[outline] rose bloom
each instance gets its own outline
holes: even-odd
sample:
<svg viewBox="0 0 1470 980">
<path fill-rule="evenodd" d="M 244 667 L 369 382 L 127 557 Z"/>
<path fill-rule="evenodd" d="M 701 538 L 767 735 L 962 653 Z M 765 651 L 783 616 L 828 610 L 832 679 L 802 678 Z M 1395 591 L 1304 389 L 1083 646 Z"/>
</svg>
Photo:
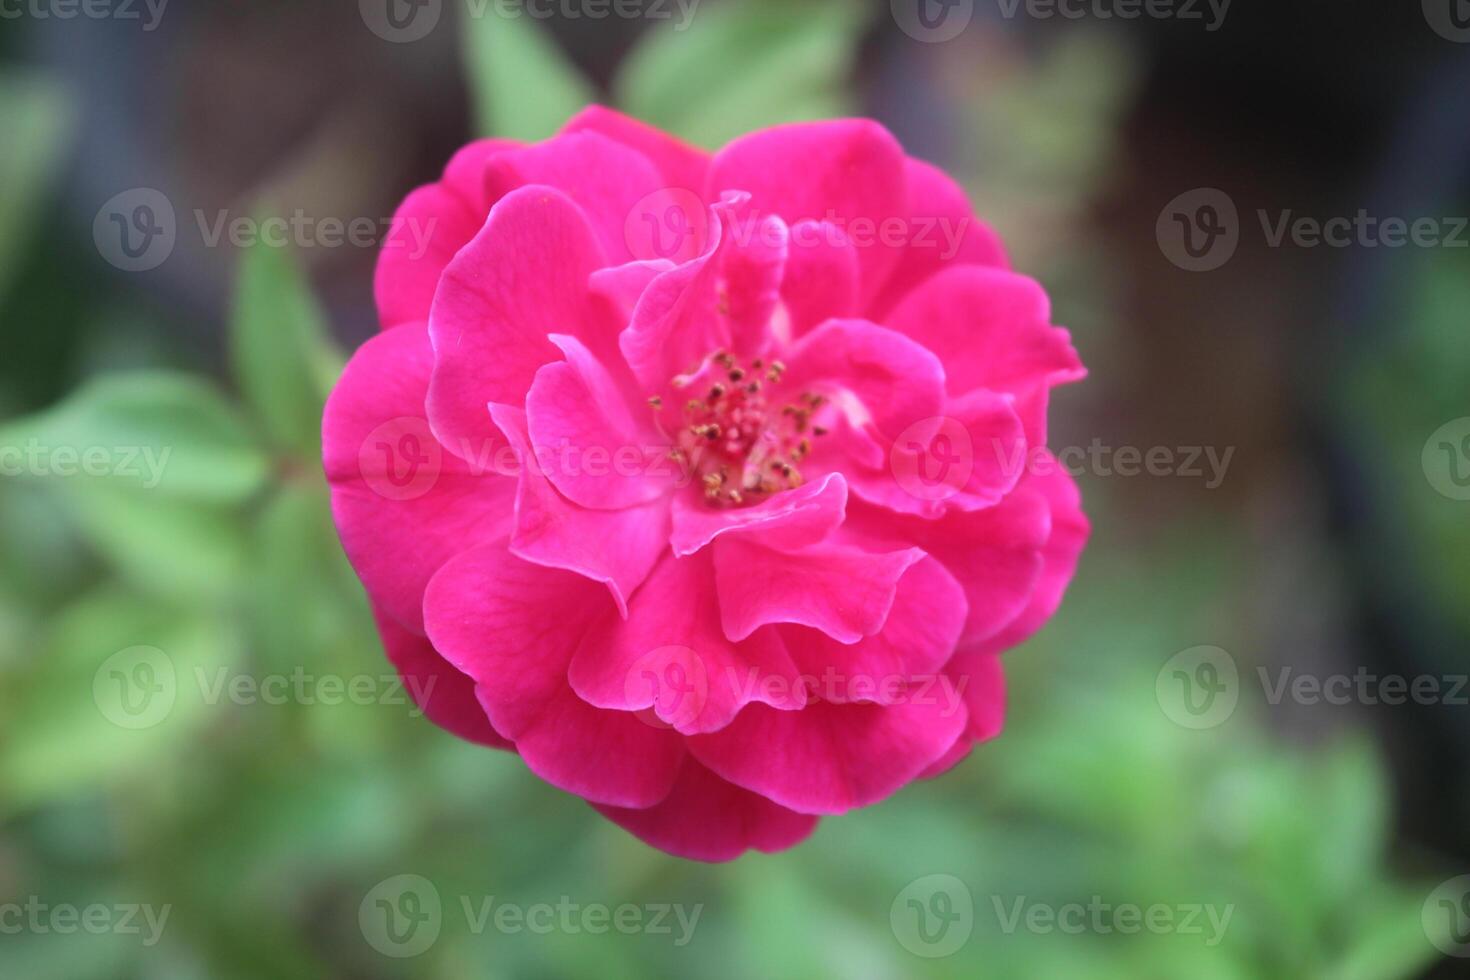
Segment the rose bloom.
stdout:
<svg viewBox="0 0 1470 980">
<path fill-rule="evenodd" d="M 879 802 L 915 779 L 939 775 L 1000 731 L 1005 703 L 1000 654 L 1033 634 L 1056 611 L 1089 532 L 1073 482 L 1045 452 L 1049 389 L 1085 373 L 1039 284 L 1011 270 L 1001 246 L 949 176 L 907 155 L 884 127 L 865 119 L 786 125 L 743 136 L 712 155 L 612 111 L 592 106 L 542 144 L 478 141 L 454 156 L 440 181 L 414 191 L 401 206 L 382 251 L 374 287 L 383 330 L 356 352 L 328 403 L 324 423 L 325 467 L 342 544 L 370 596 L 385 649 L 434 722 L 464 739 L 517 753 L 531 770 L 658 849 L 708 862 L 790 847 L 810 835 L 820 817 Z"/>
</svg>

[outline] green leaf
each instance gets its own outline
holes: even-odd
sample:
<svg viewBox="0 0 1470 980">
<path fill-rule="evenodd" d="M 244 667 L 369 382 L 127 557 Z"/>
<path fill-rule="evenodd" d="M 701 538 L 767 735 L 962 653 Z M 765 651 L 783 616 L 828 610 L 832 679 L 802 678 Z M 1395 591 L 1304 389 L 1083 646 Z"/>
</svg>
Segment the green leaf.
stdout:
<svg viewBox="0 0 1470 980">
<path fill-rule="evenodd" d="M 239 513 L 216 505 L 170 501 L 143 493 L 100 485 L 68 485 L 66 497 L 85 538 L 128 583 L 150 594 L 184 600 L 226 598 L 239 584 L 244 571 L 247 542 L 243 523 Z"/>
<path fill-rule="evenodd" d="M 529 141 L 543 139 L 553 134 L 568 118 L 595 99 L 594 89 L 551 38 L 531 18 L 518 10 L 514 17 L 504 12 L 500 3 L 486 4 L 480 14 L 470 13 L 465 18 L 463 50 L 478 127 L 482 134 Z"/>
<path fill-rule="evenodd" d="M 172 499 L 234 505 L 254 495 L 267 474 L 267 462 L 237 413 L 209 383 L 186 375 L 158 372 L 105 376 L 86 384 L 53 409 L 0 426 L 0 466 L 6 476 L 38 478 L 77 487 L 103 486 L 146 494 L 164 506 Z"/>
<path fill-rule="evenodd" d="M 250 593 L 253 649 L 272 670 L 289 670 L 298 664 L 315 664 L 319 670 L 335 669 L 343 663 L 344 653 L 359 654 L 363 647 L 376 648 L 377 640 L 365 596 L 345 557 L 330 517 L 330 499 L 324 482 L 290 484 L 273 497 L 258 518 L 252 536 L 252 569 Z M 374 651 L 372 662 L 380 667 L 383 663 Z"/>
<path fill-rule="evenodd" d="M 1421 890 L 1383 884 L 1374 893 L 1356 895 L 1351 902 L 1359 928 L 1349 936 L 1336 965 L 1328 974 L 1334 980 L 1406 980 L 1424 975 L 1424 971 L 1441 956 L 1426 934 L 1423 918 L 1423 905 L 1432 888 L 1426 885 Z"/>
<path fill-rule="evenodd" d="M 268 462 L 237 413 L 208 382 L 183 375 L 151 372 L 108 376 L 86 384 L 59 406 L 0 428 L 0 466 L 6 476 L 30 481 L 59 495 L 86 541 L 133 583 L 154 594 L 193 598 L 219 596 L 235 582 L 243 564 L 244 538 L 239 509 L 260 490 L 268 475 Z"/>
<path fill-rule="evenodd" d="M 320 458 L 321 415 L 330 386 L 340 372 L 343 358 L 331 342 L 324 315 L 311 290 L 307 279 L 287 249 L 258 243 L 245 250 L 240 269 L 231 329 L 233 363 L 237 381 L 246 402 L 273 444 L 313 461 Z"/>
<path fill-rule="evenodd" d="M 67 143 L 74 121 L 73 106 L 65 91 L 43 75 L 16 71 L 0 72 L 0 132 L 5 134 L 0 143 L 0 294 L 4 291 L 20 248 L 26 242 L 25 227 L 35 215 L 47 186 L 57 173 L 57 159 Z"/>
<path fill-rule="evenodd" d="M 207 703 L 196 680 L 196 668 L 208 670 L 233 658 L 237 646 L 230 632 L 213 617 L 179 612 L 126 591 L 108 590 L 83 598 L 54 619 L 52 634 L 14 685 L 13 699 L 6 709 L 0 748 L 0 779 L 8 804 L 26 806 L 104 787 L 125 785 L 149 771 L 166 770 L 171 753 L 190 750 L 193 737 L 215 709 Z M 127 688 L 138 677 L 147 681 L 147 687 Z M 149 673 L 134 673 L 142 663 Z"/>
<path fill-rule="evenodd" d="M 715 146 L 751 130 L 780 123 L 832 117 L 851 113 L 852 104 L 845 88 L 866 16 L 856 5 L 836 1 L 795 4 L 775 0 L 722 4 L 700 10 L 685 28 L 674 18 L 649 31 L 629 55 L 614 85 L 618 104 L 634 115 L 699 145 Z"/>
</svg>

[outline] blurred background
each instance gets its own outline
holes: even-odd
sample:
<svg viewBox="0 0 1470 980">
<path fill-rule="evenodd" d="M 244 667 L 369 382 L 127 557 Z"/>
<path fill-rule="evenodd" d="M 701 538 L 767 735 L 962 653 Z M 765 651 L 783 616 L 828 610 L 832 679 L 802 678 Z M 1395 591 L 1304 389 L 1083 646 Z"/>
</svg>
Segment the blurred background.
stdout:
<svg viewBox="0 0 1470 980">
<path fill-rule="evenodd" d="M 1375 980 L 1463 976 L 1470 942 L 1470 412 L 1470 6 L 1462 0 L 1380 3 L 1075 0 L 832 0 L 379 0 L 311 2 L 0 0 L 0 976 L 7 978 L 1007 977 Z M 323 398 L 348 352 L 376 329 L 370 281 L 376 243 L 398 201 L 476 135 L 542 138 L 591 100 L 612 104 L 710 148 L 750 128 L 795 119 L 868 114 L 963 181 L 1022 269 L 1045 282 L 1093 375 L 1054 399 L 1052 447 L 1071 451 L 1096 533 L 1057 620 L 1008 660 L 1013 689 L 1007 732 L 950 774 L 822 827 L 798 850 L 707 867 L 653 851 L 526 772 L 517 758 L 456 742 L 379 681 L 389 669 L 329 521 L 316 432 Z M 296 218 L 285 249 L 252 242 L 270 215 Z M 634 927 L 596 929 L 582 912 L 625 908 Z M 385 928 L 383 901 L 423 928 Z"/>
</svg>

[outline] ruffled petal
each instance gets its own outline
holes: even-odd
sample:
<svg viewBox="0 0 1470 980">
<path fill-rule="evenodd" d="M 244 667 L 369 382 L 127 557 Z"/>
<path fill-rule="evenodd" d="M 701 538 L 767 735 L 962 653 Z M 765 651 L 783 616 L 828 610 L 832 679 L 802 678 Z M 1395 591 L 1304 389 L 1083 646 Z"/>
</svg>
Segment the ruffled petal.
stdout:
<svg viewBox="0 0 1470 980">
<path fill-rule="evenodd" d="M 589 131 L 599 133 L 639 152 L 655 166 L 668 187 L 697 193 L 703 188 L 711 157 L 708 152 L 685 143 L 662 131 L 614 110 L 598 105 L 591 105 L 579 112 L 562 128 L 563 134 Z"/>
<path fill-rule="evenodd" d="M 923 691 L 915 691 L 901 703 L 892 705 L 815 703 L 800 711 L 781 712 L 759 705 L 749 706 L 726 730 L 688 738 L 689 752 L 719 776 L 799 813 L 834 814 L 878 802 L 906 785 L 947 753 L 966 728 L 965 703 L 942 676 Z"/>
<path fill-rule="evenodd" d="M 997 653 L 1017 646 L 1028 639 L 1046 623 L 1057 610 L 1073 577 L 1091 531 L 1090 523 L 1081 508 L 1080 493 L 1074 480 L 1049 453 L 1038 459 L 1024 484 L 1026 489 L 1044 499 L 1050 511 L 1050 534 L 1041 552 L 1042 570 L 1027 606 L 1008 626 L 984 642 L 981 648 L 986 652 Z"/>
<path fill-rule="evenodd" d="M 709 862 L 729 861 L 752 849 L 768 853 L 783 851 L 805 840 L 814 830 L 819 819 L 812 815 L 796 813 L 722 779 L 691 758 L 687 758 L 670 795 L 658 805 L 642 810 L 597 806 L 600 813 L 646 843 L 679 857 Z"/>
<path fill-rule="evenodd" d="M 976 217 L 964 189 L 939 168 L 910 156 L 906 161 L 909 209 L 903 227 L 904 247 L 898 262 L 868 311 L 870 317 L 878 321 L 910 292 L 941 269 L 961 265 L 980 265 L 1004 269 L 1010 267 L 1002 242 L 992 229 Z"/>
<path fill-rule="evenodd" d="M 492 204 L 484 185 L 484 167 L 493 156 L 521 145 L 511 140 L 488 139 L 469 144 L 455 155 L 440 182 L 423 186 L 410 193 L 396 212 L 379 251 L 374 282 L 374 292 L 381 325 L 385 329 L 405 323 L 427 322 L 439 279 L 453 256 L 479 231 Z"/>
<path fill-rule="evenodd" d="M 858 313 L 860 276 L 857 250 L 837 226 L 826 222 L 808 220 L 796 223 L 791 229 L 789 257 L 781 289 L 789 321 L 788 335 L 793 339 L 800 338 L 826 320 L 855 317 Z"/>
<path fill-rule="evenodd" d="M 617 806 L 648 807 L 665 798 L 672 786 L 685 750 L 675 734 L 647 725 L 632 714 L 596 709 L 575 696 L 566 681 L 567 664 L 591 624 L 612 610 L 603 586 L 575 574 L 523 562 L 501 544 L 472 549 L 445 565 L 429 585 L 425 600 L 425 623 L 432 642 L 448 662 L 475 680 L 477 695 L 495 730 L 512 741 L 529 767 L 547 782 L 595 802 Z"/>
<path fill-rule="evenodd" d="M 861 245 L 858 256 L 865 294 L 870 295 L 883 283 L 900 257 L 900 249 L 880 232 L 884 220 L 907 212 L 907 194 L 904 153 L 895 138 L 882 126 L 869 120 L 851 119 L 777 126 L 737 138 L 716 154 L 709 173 L 706 198 L 714 199 L 726 191 L 749 192 L 754 211 L 781 216 L 790 225 L 803 220 L 829 221 L 846 230 L 850 238 Z"/>
<path fill-rule="evenodd" d="M 331 490 L 333 516 L 345 551 L 371 598 L 406 627 L 421 632 L 424 587 L 442 564 L 460 551 L 507 534 L 513 517 L 514 481 L 495 470 L 493 458 L 472 465 L 444 450 L 431 433 L 423 408 L 434 358 L 423 326 L 405 325 L 373 337 L 354 354 L 327 403 L 323 423 L 324 468 Z"/>
<path fill-rule="evenodd" d="M 844 643 L 853 643 L 882 629 L 893 605 L 899 579 L 909 567 L 925 556 L 918 548 L 886 552 L 871 552 L 840 543 L 824 542 L 797 550 L 777 551 L 743 535 L 727 535 L 714 543 L 715 575 L 724 632 L 732 640 L 742 640 L 763 625 L 788 622 L 813 627 Z"/>
<path fill-rule="evenodd" d="M 703 554 L 681 559 L 665 558 L 648 578 L 625 622 L 608 618 L 588 632 L 571 663 L 568 676 L 573 687 L 582 698 L 595 706 L 626 711 L 651 711 L 652 718 L 683 733 L 711 732 L 725 727 L 746 704 L 760 702 L 782 710 L 800 709 L 807 700 L 797 669 L 775 631 L 762 629 L 740 642 L 730 642 L 720 629 L 709 556 Z"/>
<path fill-rule="evenodd" d="M 816 629 L 788 625 L 777 627 L 800 670 L 816 684 L 815 694 L 823 700 L 841 703 L 857 701 L 891 704 L 906 698 L 911 683 L 932 679 L 950 660 L 967 617 L 967 603 L 962 587 L 938 560 L 926 558 L 911 566 L 900 580 L 892 608 L 882 630 L 851 645 L 840 643 Z"/>
<path fill-rule="evenodd" d="M 959 641 L 964 645 L 993 637 L 1015 620 L 1029 604 L 1043 569 L 1042 550 L 1050 534 L 1050 510 L 1044 498 L 1022 486 L 993 508 L 969 512 L 954 509 L 938 519 L 928 520 L 894 513 L 856 500 L 850 501 L 846 529 L 885 547 L 915 545 L 942 562 L 964 589 L 968 605 L 968 617 Z"/>
<path fill-rule="evenodd" d="M 826 393 L 848 393 L 855 397 L 864 417 L 890 440 L 928 422 L 937 427 L 944 402 L 945 370 L 939 359 L 919 344 L 897 332 L 861 320 L 831 320 L 802 338 L 789 352 L 783 384 L 787 390 L 811 389 Z"/>
<path fill-rule="evenodd" d="M 997 737 L 1003 728 L 1006 708 L 1006 684 L 1000 656 L 980 649 L 958 651 L 944 672 L 966 703 L 968 714 L 966 737 L 973 742 L 983 742 Z"/>
<path fill-rule="evenodd" d="M 440 727 L 463 739 L 496 748 L 513 750 L 513 744 L 499 735 L 490 724 L 476 697 L 473 681 L 447 663 L 434 649 L 426 637 L 410 631 L 379 607 L 373 606 L 373 614 L 388 658 L 397 668 L 409 695 L 428 718 Z"/>
<path fill-rule="evenodd" d="M 890 447 L 886 468 L 874 469 L 857 465 L 850 471 L 854 492 L 864 499 L 902 513 L 936 518 L 950 508 L 973 510 L 993 506 L 1014 488 L 1026 465 L 1027 442 L 1013 396 L 978 389 L 948 402 L 938 426 L 919 424 L 899 436 Z"/>
<path fill-rule="evenodd" d="M 621 615 L 626 616 L 629 596 L 641 585 L 668 541 L 668 505 L 661 499 L 619 511 L 592 511 L 574 504 L 559 493 L 542 472 L 528 439 L 524 412 L 507 406 L 493 405 L 489 409 L 496 424 L 507 435 L 519 459 L 520 473 L 516 499 L 516 519 L 509 549 L 519 557 L 536 564 L 565 569 L 607 584 Z"/>
<path fill-rule="evenodd" d="M 486 182 L 491 194 L 507 194 L 513 189 L 529 185 L 546 185 L 562 191 L 581 208 L 601 242 L 602 250 L 615 264 L 650 256 L 634 255 L 630 248 L 628 227 L 638 225 L 641 215 L 666 184 L 650 160 L 640 152 L 590 129 L 554 137 L 549 140 L 497 155 L 486 167 Z"/>
<path fill-rule="evenodd" d="M 560 192 L 546 187 L 527 187 L 511 192 L 495 205 L 485 226 L 446 268 L 431 314 L 430 331 L 436 358 L 428 399 L 429 419 L 439 440 L 455 454 L 471 459 L 486 445 L 504 442 L 489 418 L 488 403 L 522 405 L 538 368 L 559 356 L 548 335 L 572 332 L 597 350 L 617 328 L 605 303 L 595 300 L 586 287 L 592 273 L 607 263 L 582 210 Z"/>
<path fill-rule="evenodd" d="M 949 393 L 959 396 L 978 388 L 1015 395 L 1030 445 L 1045 445 L 1045 392 L 1053 386 L 1080 380 L 1086 373 L 1066 330 L 1050 325 L 1050 302 L 1041 286 L 1033 280 L 1002 269 L 960 265 L 938 273 L 908 295 L 884 321 L 938 355 L 945 365 Z"/>
<path fill-rule="evenodd" d="M 673 500 L 671 545 L 679 556 L 691 554 L 703 548 L 722 534 L 737 533 L 755 535 L 764 543 L 777 547 L 800 548 L 820 541 L 841 524 L 845 514 L 847 498 L 846 480 L 839 474 L 833 473 L 818 481 L 775 494 L 760 504 L 739 508 L 714 508 L 692 494 L 680 494 Z"/>
<path fill-rule="evenodd" d="M 552 339 L 567 353 L 567 361 L 548 364 L 539 370 L 526 399 L 527 429 L 544 473 L 557 490 L 573 502 L 597 510 L 620 510 L 656 501 L 668 493 L 682 477 L 678 467 L 670 458 L 668 440 L 654 429 L 647 404 L 630 407 L 626 390 L 606 367 L 574 338 L 557 336 Z"/>
</svg>

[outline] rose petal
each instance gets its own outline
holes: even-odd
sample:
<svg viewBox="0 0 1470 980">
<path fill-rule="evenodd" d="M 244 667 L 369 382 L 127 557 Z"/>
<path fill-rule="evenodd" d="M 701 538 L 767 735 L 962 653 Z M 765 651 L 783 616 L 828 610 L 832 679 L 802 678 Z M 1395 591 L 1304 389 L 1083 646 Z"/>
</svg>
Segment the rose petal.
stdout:
<svg viewBox="0 0 1470 980">
<path fill-rule="evenodd" d="M 694 494 L 679 494 L 674 498 L 672 507 L 673 523 L 671 543 L 676 555 L 689 555 L 703 548 L 723 533 L 754 533 L 764 543 L 777 547 L 799 548 L 818 542 L 843 522 L 847 498 L 846 482 L 840 474 L 833 473 L 818 481 L 775 494 L 760 504 L 737 508 L 712 507 Z"/>
<path fill-rule="evenodd" d="M 695 760 L 687 758 L 672 791 L 663 802 L 643 810 L 597 806 L 600 813 L 646 843 L 679 857 L 709 862 L 729 861 L 752 849 L 768 853 L 782 851 L 799 843 L 813 833 L 819 818 L 785 809 L 765 798 L 719 778 Z"/>
<path fill-rule="evenodd" d="M 591 105 L 575 115 L 562 129 L 562 133 L 597 132 L 639 152 L 655 165 L 667 187 L 697 192 L 703 188 L 710 161 L 710 153 L 685 143 L 645 123 L 600 105 Z"/>
<path fill-rule="evenodd" d="M 883 126 L 868 120 L 836 120 L 773 127 L 738 138 L 716 154 L 709 173 L 706 198 L 712 199 L 727 191 L 749 192 L 754 211 L 781 216 L 790 225 L 803 220 L 829 221 L 849 231 L 854 240 L 858 229 L 872 229 L 871 239 L 858 251 L 863 287 L 869 294 L 881 285 L 899 259 L 900 250 L 876 233 L 883 220 L 906 212 L 905 155 L 896 140 Z"/>
<path fill-rule="evenodd" d="M 721 777 L 799 813 L 834 814 L 878 802 L 899 790 L 945 754 L 965 730 L 966 712 L 963 701 L 941 677 L 927 693 L 896 705 L 815 703 L 800 711 L 784 712 L 757 705 L 749 706 L 723 731 L 687 738 L 687 746 L 692 755 Z"/>
<path fill-rule="evenodd" d="M 793 340 L 802 337 L 827 319 L 854 317 L 859 310 L 859 275 L 858 252 L 838 226 L 829 223 L 809 220 L 793 225 L 790 235 L 791 244 L 781 292 L 790 320 L 789 335 Z"/>
<path fill-rule="evenodd" d="M 546 476 L 559 492 L 575 503 L 597 510 L 621 510 L 654 501 L 668 493 L 681 476 L 670 458 L 668 441 L 654 430 L 648 407 L 630 408 L 626 390 L 601 362 L 574 338 L 558 336 L 553 339 L 567 352 L 568 361 L 549 364 L 539 370 L 526 399 L 527 428 Z"/>
<path fill-rule="evenodd" d="M 451 261 L 440 284 L 429 323 L 436 359 L 428 397 L 429 418 L 440 441 L 455 454 L 472 459 L 487 445 L 502 441 L 489 417 L 488 403 L 522 405 L 537 370 L 559 354 L 547 336 L 554 333 L 575 333 L 596 350 L 617 327 L 604 303 L 595 301 L 586 286 L 592 272 L 606 263 L 582 212 L 564 194 L 546 187 L 526 187 L 508 194 L 496 204 L 482 231 Z"/>
<path fill-rule="evenodd" d="M 497 155 L 486 167 L 486 181 L 491 194 L 504 194 L 515 188 L 536 184 L 558 188 L 580 207 L 597 234 L 604 252 L 616 264 L 647 256 L 633 256 L 628 240 L 627 226 L 666 183 L 646 155 L 590 129 L 559 135 L 543 142 Z"/>
<path fill-rule="evenodd" d="M 661 499 L 620 511 L 589 511 L 564 498 L 542 473 L 529 443 L 524 412 L 505 406 L 493 405 L 489 408 L 496 425 L 507 434 L 521 464 L 516 501 L 516 518 L 510 548 L 515 555 L 533 563 L 569 570 L 608 585 L 620 614 L 626 617 L 628 598 L 640 586 L 667 544 L 669 519 L 667 503 Z"/>
<path fill-rule="evenodd" d="M 1045 399 L 1033 397 L 1054 386 L 1082 379 L 1086 374 L 1066 330 L 1050 325 L 1050 301 L 1036 281 L 1005 270 L 975 266 L 960 266 L 944 270 L 910 293 L 885 321 L 938 355 L 945 365 L 949 393 L 958 396 L 978 388 L 1015 395 L 1030 445 L 1045 445 Z"/>
<path fill-rule="evenodd" d="M 715 573 L 724 633 L 733 640 L 743 640 L 761 626 L 776 623 L 795 623 L 818 629 L 842 643 L 853 643 L 882 629 L 892 606 L 900 577 L 925 554 L 917 548 L 877 553 L 838 543 L 824 542 L 797 550 L 776 551 L 742 535 L 727 535 L 715 540 Z"/>
<path fill-rule="evenodd" d="M 1045 500 L 1050 510 L 1050 534 L 1041 552 L 1042 569 L 1028 604 L 1006 627 L 985 641 L 982 647 L 986 652 L 996 653 L 1018 646 L 1042 627 L 1056 611 L 1073 577 L 1091 531 L 1090 523 L 1081 509 L 1080 493 L 1073 479 L 1050 454 L 1045 454 L 1027 477 L 1024 486 Z"/>
<path fill-rule="evenodd" d="M 591 623 L 611 609 L 603 586 L 572 573 L 534 565 L 515 557 L 502 544 L 475 548 L 445 565 L 429 585 L 425 600 L 425 620 L 430 638 L 446 660 L 476 681 L 479 700 L 496 731 L 512 741 L 529 767 L 549 783 L 593 801 L 618 806 L 649 807 L 665 797 L 672 786 L 684 751 L 677 735 L 651 727 L 630 714 L 596 709 L 575 696 L 566 682 L 567 665 Z"/>
<path fill-rule="evenodd" d="M 333 516 L 346 554 L 371 597 L 397 620 L 414 630 L 422 630 L 422 602 L 425 585 L 444 562 L 462 550 L 505 535 L 513 516 L 514 481 L 488 467 L 478 470 L 442 448 L 431 433 L 423 408 L 433 360 L 426 331 L 421 324 L 402 326 L 371 338 L 354 354 L 327 403 L 323 423 L 324 470 L 331 488 Z"/>
<path fill-rule="evenodd" d="M 474 682 L 447 663 L 434 649 L 426 637 L 410 631 L 375 604 L 373 614 L 389 660 L 397 667 L 409 695 L 431 721 L 460 738 L 495 748 L 515 750 L 513 744 L 496 733 L 476 699 Z"/>
<path fill-rule="evenodd" d="M 816 679 L 818 697 L 833 702 L 866 701 L 891 704 L 906 697 L 910 682 L 927 683 L 951 658 L 967 616 L 967 603 L 962 587 L 939 561 L 926 557 L 909 568 L 899 582 L 893 605 L 883 629 L 850 645 L 838 642 L 824 633 L 807 627 L 784 625 L 777 628 L 803 674 Z"/>
<path fill-rule="evenodd" d="M 440 277 L 453 256 L 480 230 L 492 203 L 484 186 L 484 167 L 493 156 L 521 145 L 511 140 L 485 139 L 466 146 L 453 157 L 440 182 L 423 186 L 409 194 L 394 216 L 379 252 L 374 281 L 374 292 L 381 325 L 385 329 L 405 323 L 426 322 Z"/>
<path fill-rule="evenodd" d="M 899 514 L 854 500 L 850 502 L 846 530 L 871 540 L 874 547 L 917 546 L 939 560 L 963 587 L 969 608 L 961 643 L 973 643 L 994 636 L 1017 618 L 1030 602 L 1043 568 L 1042 550 L 1050 533 L 1050 513 L 1046 501 L 1038 494 L 1021 486 L 995 507 L 971 512 L 952 510 L 939 519 L 927 520 Z"/>
<path fill-rule="evenodd" d="M 939 168 L 910 156 L 905 165 L 908 188 L 908 209 L 903 236 L 905 244 L 898 262 L 867 312 L 872 319 L 883 322 L 885 315 L 910 292 L 941 269 L 958 265 L 980 265 L 1005 269 L 1010 267 L 1003 245 L 994 231 L 976 217 L 964 189 Z"/>
<path fill-rule="evenodd" d="M 652 710 L 657 719 L 683 733 L 711 732 L 725 727 L 745 705 L 757 701 L 785 711 L 801 708 L 807 701 L 797 670 L 775 631 L 762 629 L 741 642 L 730 642 L 720 629 L 710 557 L 704 554 L 682 559 L 664 558 L 641 589 L 626 621 L 607 618 L 587 634 L 572 661 L 568 675 L 572 686 L 583 699 L 599 707 L 628 711 Z"/>
<path fill-rule="evenodd" d="M 937 425 L 944 401 L 945 372 L 940 360 L 923 347 L 895 331 L 860 320 L 832 320 L 803 337 L 789 352 L 783 385 L 787 391 L 813 390 L 850 392 L 878 430 L 892 440 L 913 426 L 931 422 Z"/>
</svg>

